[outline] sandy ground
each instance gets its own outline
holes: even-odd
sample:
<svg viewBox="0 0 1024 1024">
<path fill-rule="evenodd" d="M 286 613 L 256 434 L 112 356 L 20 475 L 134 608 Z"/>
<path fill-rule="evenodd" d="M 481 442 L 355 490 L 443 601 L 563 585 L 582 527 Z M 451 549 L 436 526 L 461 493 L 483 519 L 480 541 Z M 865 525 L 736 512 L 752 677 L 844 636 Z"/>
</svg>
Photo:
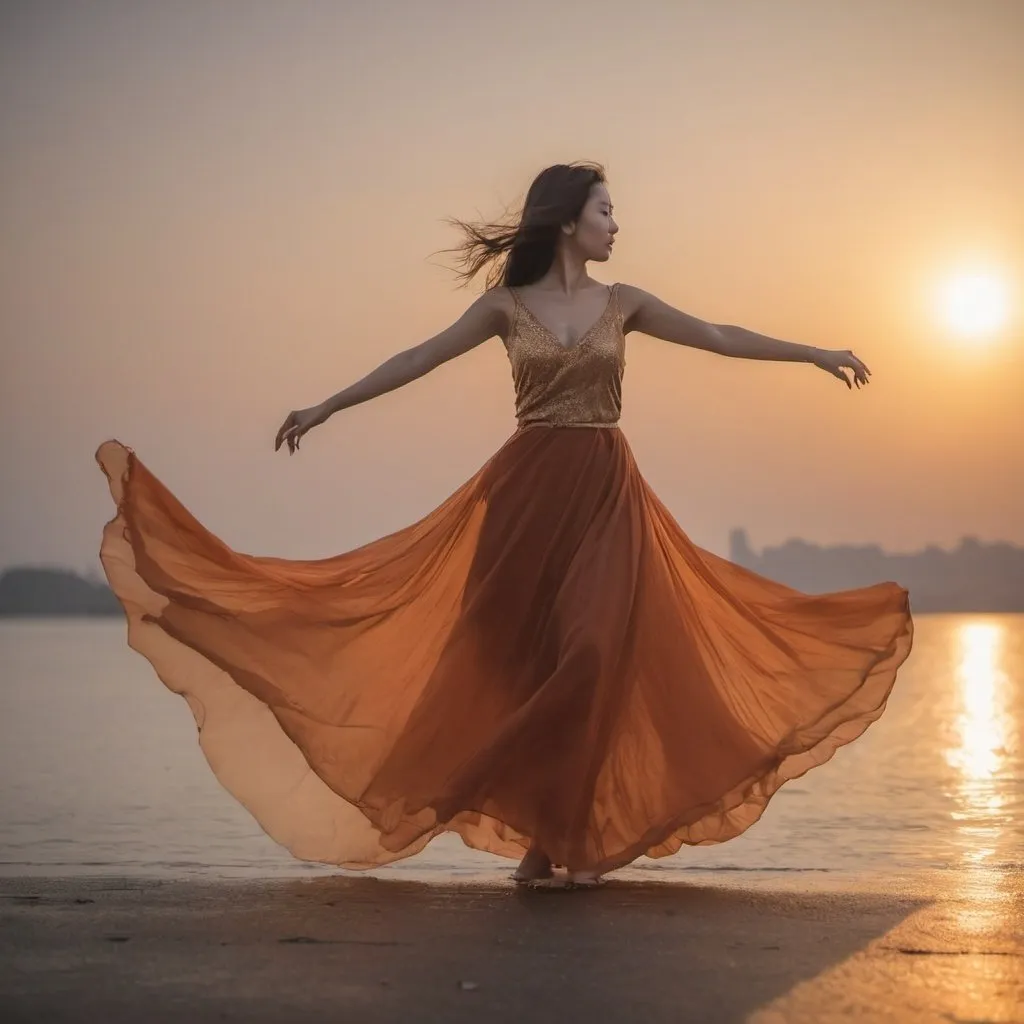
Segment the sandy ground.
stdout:
<svg viewBox="0 0 1024 1024">
<path fill-rule="evenodd" d="M 98 878 L 0 879 L 0 1015 L 3 1021 L 165 1021 L 518 1022 L 713 1022 L 869 1021 L 1024 1022 L 1024 885 L 1017 875 L 976 880 L 959 876 L 940 887 L 892 885 L 834 890 L 801 882 L 745 888 L 711 879 L 666 883 L 616 878 L 594 892 L 530 892 L 497 877 L 446 884 L 352 876 L 266 881 L 165 881 Z"/>
</svg>

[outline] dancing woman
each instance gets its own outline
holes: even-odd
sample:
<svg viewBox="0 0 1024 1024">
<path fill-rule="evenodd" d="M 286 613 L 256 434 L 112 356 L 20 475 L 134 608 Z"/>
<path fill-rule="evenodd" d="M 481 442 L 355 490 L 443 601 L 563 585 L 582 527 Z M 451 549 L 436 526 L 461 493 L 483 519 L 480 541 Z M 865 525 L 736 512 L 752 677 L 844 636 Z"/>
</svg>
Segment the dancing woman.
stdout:
<svg viewBox="0 0 1024 1024">
<path fill-rule="evenodd" d="M 316 561 L 242 555 L 209 533 L 126 446 L 109 440 L 96 452 L 118 507 L 100 548 L 108 578 L 129 619 L 129 642 L 149 659 L 165 684 L 190 702 L 210 767 L 270 835 L 300 858 L 355 868 L 375 867 L 416 853 L 441 832 L 456 832 L 471 847 L 518 859 L 517 881 L 589 887 L 633 859 L 729 840 L 754 824 L 779 786 L 824 762 L 878 719 L 913 640 L 908 593 L 894 582 L 812 596 L 757 575 L 693 544 L 642 477 L 618 424 L 626 337 L 632 331 L 734 357 L 812 363 L 852 388 L 867 385 L 871 373 L 853 353 L 790 343 L 688 316 L 638 287 L 594 282 L 587 264 L 608 262 L 618 229 L 603 168 L 582 163 L 547 167 L 531 184 L 520 216 L 506 225 L 464 225 L 463 278 L 489 268 L 486 290 L 455 323 L 318 405 L 289 413 L 274 441 L 294 455 L 306 433 L 335 414 L 400 387 L 497 335 L 507 351 L 515 391 L 517 430 L 476 473 L 424 519 L 360 548 Z"/>
</svg>

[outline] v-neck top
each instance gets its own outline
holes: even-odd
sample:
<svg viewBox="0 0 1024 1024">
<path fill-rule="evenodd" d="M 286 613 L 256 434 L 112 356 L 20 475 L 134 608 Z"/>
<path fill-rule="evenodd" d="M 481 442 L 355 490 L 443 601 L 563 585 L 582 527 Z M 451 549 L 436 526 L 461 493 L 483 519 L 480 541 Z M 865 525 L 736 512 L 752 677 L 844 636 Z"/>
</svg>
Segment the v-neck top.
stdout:
<svg viewBox="0 0 1024 1024">
<path fill-rule="evenodd" d="M 604 311 L 572 346 L 564 346 L 537 318 L 523 302 L 513 287 L 509 289 L 514 298 L 515 308 L 506 344 L 515 389 L 517 422 L 520 427 L 535 425 L 581 427 L 617 427 L 621 409 L 621 384 L 625 367 L 624 342 L 621 311 L 618 304 L 618 284 L 612 284 Z"/>
</svg>

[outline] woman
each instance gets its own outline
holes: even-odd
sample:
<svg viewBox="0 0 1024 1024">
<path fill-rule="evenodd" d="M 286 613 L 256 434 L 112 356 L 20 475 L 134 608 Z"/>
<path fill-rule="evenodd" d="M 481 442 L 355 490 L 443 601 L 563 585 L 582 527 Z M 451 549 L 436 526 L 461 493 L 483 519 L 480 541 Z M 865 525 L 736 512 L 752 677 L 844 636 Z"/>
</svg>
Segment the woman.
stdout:
<svg viewBox="0 0 1024 1024">
<path fill-rule="evenodd" d="M 337 412 L 389 392 L 498 334 L 506 347 L 515 386 L 518 430 L 476 474 L 423 520 L 356 550 L 323 560 L 299 561 L 240 555 L 206 531 L 126 447 L 108 441 L 97 454 L 119 509 L 101 544 L 104 567 L 129 619 L 129 641 L 190 704 L 212 770 L 270 834 L 300 858 L 364 869 L 414 854 L 441 832 L 454 830 L 471 847 L 521 859 L 515 879 L 543 885 L 564 865 L 569 886 L 595 886 L 606 872 L 638 858 L 733 839 L 755 822 L 779 786 L 827 760 L 880 716 L 913 636 L 907 591 L 892 583 L 812 597 L 761 577 L 693 545 L 641 477 L 618 424 L 625 334 L 634 331 L 735 357 L 810 362 L 852 386 L 867 385 L 870 372 L 854 354 L 793 344 L 688 317 L 635 286 L 598 284 L 587 275 L 587 263 L 608 261 L 618 228 L 602 168 L 583 163 L 548 167 L 532 182 L 518 223 L 465 228 L 464 279 L 490 264 L 489 286 L 456 323 L 318 405 L 289 414 L 274 442 L 295 454 L 305 433 Z"/>
</svg>

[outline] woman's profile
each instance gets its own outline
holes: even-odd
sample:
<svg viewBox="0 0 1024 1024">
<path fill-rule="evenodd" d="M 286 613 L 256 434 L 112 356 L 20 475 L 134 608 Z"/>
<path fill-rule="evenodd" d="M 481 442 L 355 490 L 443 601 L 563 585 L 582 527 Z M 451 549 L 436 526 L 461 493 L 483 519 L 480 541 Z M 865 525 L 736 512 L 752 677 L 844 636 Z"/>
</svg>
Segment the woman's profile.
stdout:
<svg viewBox="0 0 1024 1024">
<path fill-rule="evenodd" d="M 626 334 L 634 331 L 727 356 L 812 363 L 851 387 L 867 385 L 870 373 L 855 354 L 790 343 L 688 316 L 638 287 L 593 281 L 586 265 L 608 261 L 618 230 L 604 170 L 595 163 L 548 166 L 530 185 L 521 213 L 507 224 L 464 225 L 463 278 L 488 270 L 487 288 L 456 322 L 318 405 L 289 413 L 274 441 L 294 455 L 306 433 L 335 414 L 402 386 L 496 336 L 503 341 L 511 368 L 518 427 L 476 473 L 422 520 L 359 548 L 316 561 L 258 557 L 237 552 L 207 531 L 127 447 L 109 440 L 96 452 L 118 509 L 104 532 L 100 557 L 129 622 L 129 642 L 192 707 L 205 755 L 218 778 L 272 837 L 300 858 L 354 868 L 371 868 L 415 854 L 441 832 L 456 832 L 470 847 L 517 859 L 517 881 L 587 887 L 634 859 L 733 839 L 757 821 L 779 786 L 823 763 L 881 716 L 914 634 L 907 591 L 893 582 L 826 594 L 808 595 L 744 569 L 693 544 L 644 480 L 619 425 Z"/>
</svg>

